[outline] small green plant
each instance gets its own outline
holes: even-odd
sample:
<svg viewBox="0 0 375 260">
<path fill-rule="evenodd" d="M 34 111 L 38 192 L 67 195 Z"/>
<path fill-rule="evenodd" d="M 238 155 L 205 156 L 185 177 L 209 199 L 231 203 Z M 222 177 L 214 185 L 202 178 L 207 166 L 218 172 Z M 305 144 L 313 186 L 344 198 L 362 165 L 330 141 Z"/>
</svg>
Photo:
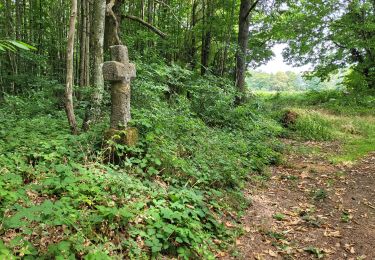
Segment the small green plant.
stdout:
<svg viewBox="0 0 375 260">
<path fill-rule="evenodd" d="M 9 259 L 11 260 L 16 259 L 11 252 L 4 244 L 2 240 L 0 240 L 0 259 Z"/>
<path fill-rule="evenodd" d="M 286 215 L 285 215 L 281 213 L 275 213 L 273 216 L 273 218 L 279 221 L 282 221 L 286 219 Z"/>
<path fill-rule="evenodd" d="M 307 253 L 313 254 L 316 258 L 321 259 L 325 256 L 325 254 L 323 250 L 312 246 L 311 246 L 304 248 L 304 251 L 309 252 Z"/>
<path fill-rule="evenodd" d="M 349 223 L 353 217 L 349 212 L 345 211 L 343 211 L 341 217 L 341 221 L 345 223 Z"/>
<path fill-rule="evenodd" d="M 284 234 L 272 231 L 270 231 L 266 233 L 268 236 L 277 240 L 285 240 L 286 238 Z"/>
<path fill-rule="evenodd" d="M 315 201 L 322 201 L 326 199 L 328 195 L 327 191 L 324 189 L 318 189 L 312 192 L 312 196 Z"/>
<path fill-rule="evenodd" d="M 322 224 L 320 219 L 317 218 L 307 213 L 305 215 L 301 216 L 301 219 L 305 221 L 308 224 L 316 228 L 322 227 L 321 226 Z"/>
<path fill-rule="evenodd" d="M 285 180 L 289 180 L 293 181 L 298 180 L 298 177 L 294 175 L 283 175 L 282 174 L 281 179 Z"/>
</svg>

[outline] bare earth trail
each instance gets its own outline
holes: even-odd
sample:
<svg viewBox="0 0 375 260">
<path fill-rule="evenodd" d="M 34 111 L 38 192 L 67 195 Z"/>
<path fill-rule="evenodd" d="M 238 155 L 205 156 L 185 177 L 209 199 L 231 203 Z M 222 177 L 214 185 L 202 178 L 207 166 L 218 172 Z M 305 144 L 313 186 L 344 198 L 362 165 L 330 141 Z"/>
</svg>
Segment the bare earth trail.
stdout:
<svg viewBox="0 0 375 260">
<path fill-rule="evenodd" d="M 306 151 L 318 148 L 322 151 L 318 154 L 303 154 L 291 151 L 283 165 L 272 168 L 271 180 L 261 187 L 250 186 L 246 194 L 254 201 L 243 218 L 246 233 L 243 237 L 239 238 L 233 251 L 236 256 L 227 257 L 230 259 L 356 259 L 375 259 L 375 153 L 371 153 L 363 159 L 352 165 L 333 165 L 326 158 L 328 153 L 337 153 L 338 146 L 334 144 L 327 144 L 309 142 L 302 144 Z M 292 148 L 301 145 L 296 142 L 287 141 Z"/>
</svg>

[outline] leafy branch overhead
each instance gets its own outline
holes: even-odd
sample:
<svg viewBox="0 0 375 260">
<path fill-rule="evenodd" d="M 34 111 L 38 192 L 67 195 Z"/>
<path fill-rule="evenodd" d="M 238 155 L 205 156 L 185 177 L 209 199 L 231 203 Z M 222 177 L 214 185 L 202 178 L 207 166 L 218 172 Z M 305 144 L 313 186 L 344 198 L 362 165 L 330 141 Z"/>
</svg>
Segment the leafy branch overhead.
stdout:
<svg viewBox="0 0 375 260">
<path fill-rule="evenodd" d="M 36 50 L 36 48 L 28 44 L 18 40 L 1 40 L 0 38 L 0 52 L 11 51 L 11 52 L 15 52 L 18 50 L 16 49 L 29 50 Z"/>
</svg>

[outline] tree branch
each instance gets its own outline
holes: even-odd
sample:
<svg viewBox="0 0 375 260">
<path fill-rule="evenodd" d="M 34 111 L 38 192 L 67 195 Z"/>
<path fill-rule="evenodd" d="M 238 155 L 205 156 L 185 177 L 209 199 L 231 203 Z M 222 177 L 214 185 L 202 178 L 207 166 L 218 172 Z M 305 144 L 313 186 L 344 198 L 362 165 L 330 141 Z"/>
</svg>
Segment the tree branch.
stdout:
<svg viewBox="0 0 375 260">
<path fill-rule="evenodd" d="M 114 27 L 115 32 L 116 44 L 121 45 L 122 45 L 122 43 L 119 37 L 119 33 L 118 35 L 119 29 L 119 23 L 115 14 L 113 11 L 113 8 L 116 2 L 116 0 L 112 0 L 107 4 L 106 9 L 107 15 L 111 16 L 115 23 L 115 29 Z"/>
<path fill-rule="evenodd" d="M 331 40 L 333 44 L 339 48 L 345 49 L 349 49 L 350 48 L 346 47 L 345 46 L 338 43 L 332 40 Z"/>
<path fill-rule="evenodd" d="M 130 15 L 124 15 L 121 17 L 126 18 L 135 21 L 141 24 L 149 29 L 158 35 L 162 38 L 166 38 L 167 36 L 167 34 L 163 32 L 151 24 L 138 17 Z"/>
<path fill-rule="evenodd" d="M 245 17 L 245 21 L 247 19 L 250 14 L 255 8 L 259 2 L 259 0 L 256 0 L 252 5 L 248 11 Z"/>
</svg>

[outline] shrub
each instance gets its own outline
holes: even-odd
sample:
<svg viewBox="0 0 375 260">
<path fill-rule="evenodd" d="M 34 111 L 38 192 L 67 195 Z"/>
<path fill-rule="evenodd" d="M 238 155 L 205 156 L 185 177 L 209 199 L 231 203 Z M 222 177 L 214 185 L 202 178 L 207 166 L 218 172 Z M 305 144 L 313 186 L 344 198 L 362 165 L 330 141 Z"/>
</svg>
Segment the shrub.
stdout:
<svg viewBox="0 0 375 260">
<path fill-rule="evenodd" d="M 178 66 L 169 67 L 159 64 L 146 64 L 138 63 L 139 76 L 133 86 L 133 97 L 132 123 L 140 130 L 140 143 L 135 147 L 116 146 L 119 159 L 115 164 L 108 164 L 103 156 L 105 152 L 101 149 L 102 135 L 107 125 L 108 115 L 103 113 L 104 120 L 95 125 L 90 132 L 75 136 L 70 136 L 64 112 L 56 107 L 56 99 L 48 99 L 51 90 L 32 92 L 26 97 L 7 96 L 5 104 L 0 110 L 2 121 L 0 128 L 0 216 L 3 220 L 3 229 L 1 234 L 7 249 L 0 247 L 0 252 L 10 252 L 17 256 L 53 258 L 85 257 L 85 259 L 130 257 L 139 259 L 153 257 L 165 254 L 182 258 L 213 258 L 215 251 L 221 250 L 234 235 L 221 224 L 226 220 L 226 213 L 236 207 L 242 207 L 246 205 L 240 190 L 248 176 L 262 171 L 268 163 L 277 163 L 279 156 L 275 149 L 278 143 L 274 138 L 281 128 L 262 111 L 262 102 L 255 101 L 238 107 L 233 106 L 234 90 L 230 84 L 215 77 L 202 78 Z M 79 116 L 84 109 L 84 102 L 78 102 Z M 103 111 L 107 110 L 108 100 L 104 100 Z"/>
</svg>

